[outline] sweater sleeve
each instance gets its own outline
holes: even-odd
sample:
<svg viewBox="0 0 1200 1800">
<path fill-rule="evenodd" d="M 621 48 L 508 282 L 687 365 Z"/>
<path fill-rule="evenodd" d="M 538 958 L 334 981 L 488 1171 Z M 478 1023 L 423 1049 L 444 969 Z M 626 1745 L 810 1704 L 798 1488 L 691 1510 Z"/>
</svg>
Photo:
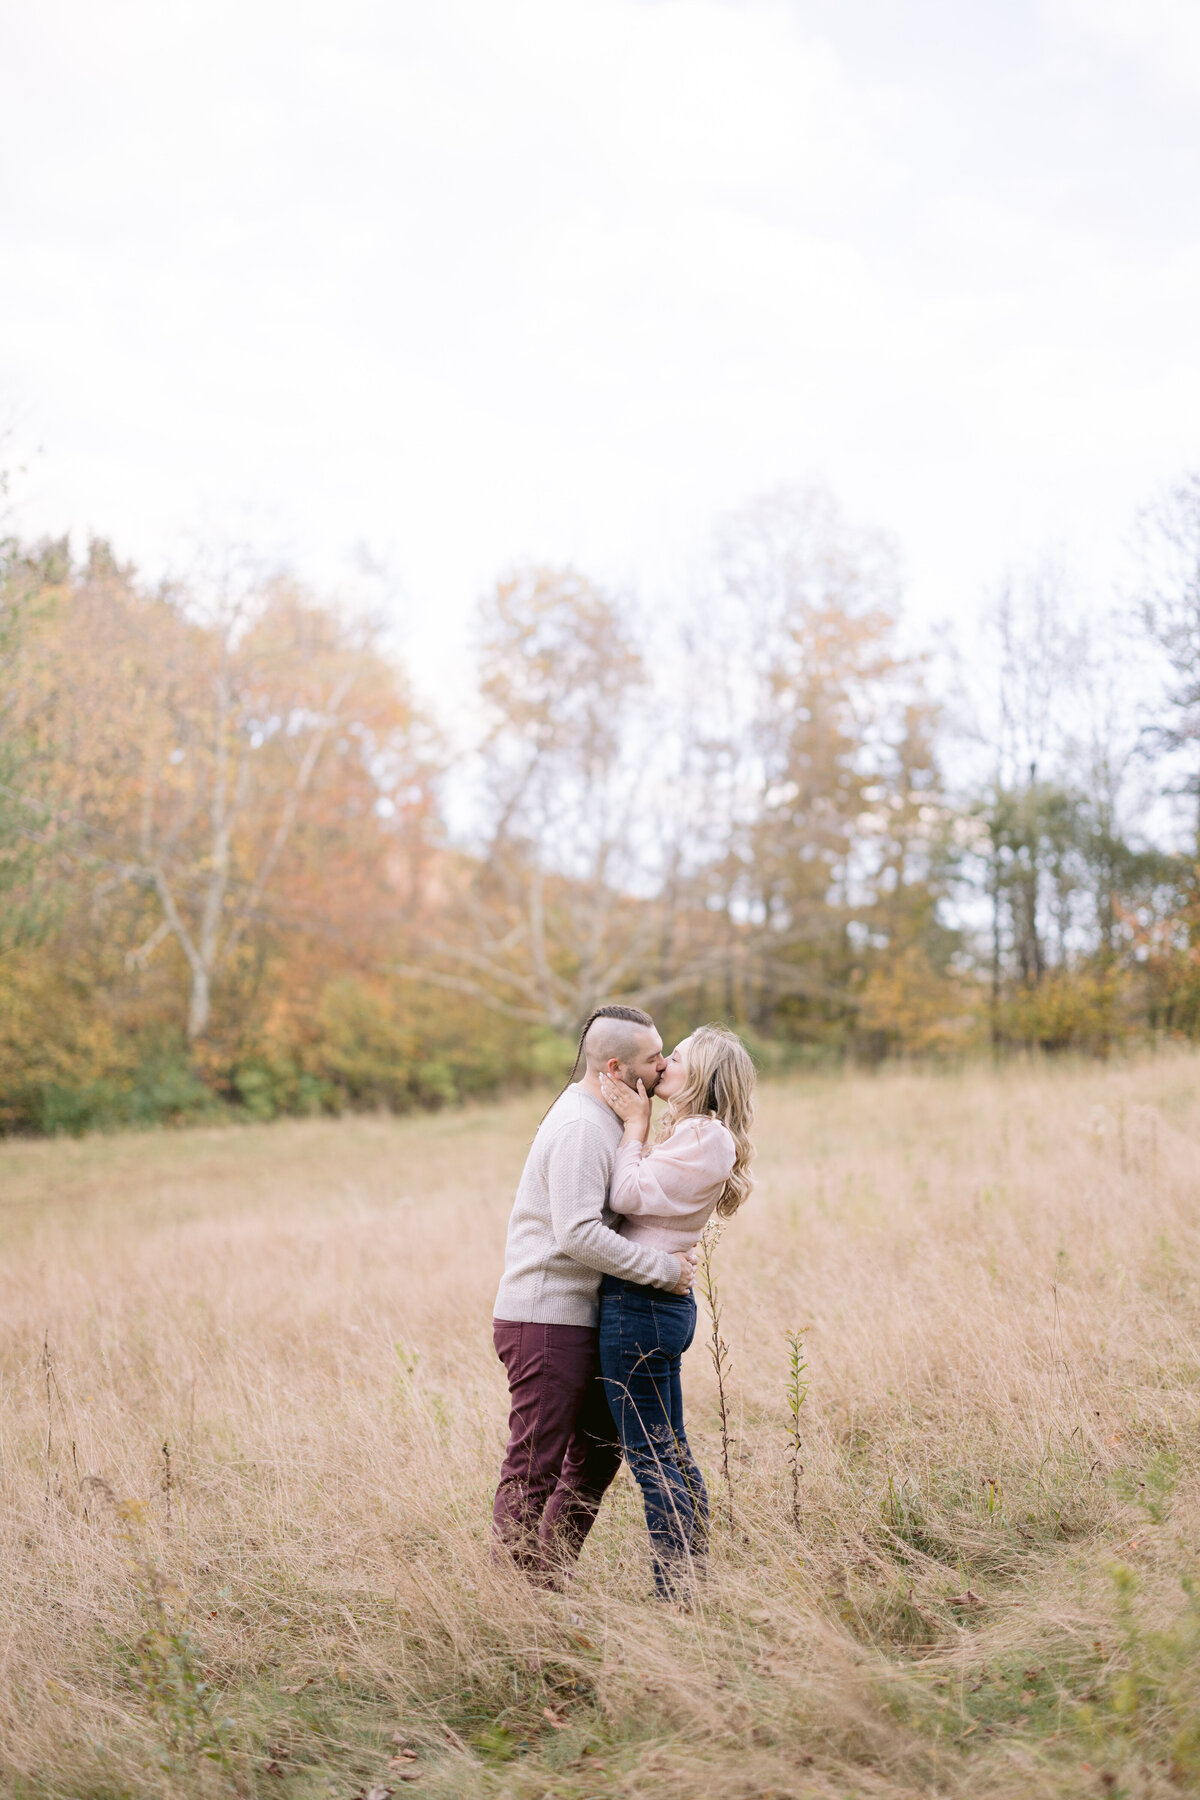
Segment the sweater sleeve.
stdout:
<svg viewBox="0 0 1200 1800">
<path fill-rule="evenodd" d="M 673 1289 L 680 1277 L 680 1261 L 668 1251 L 627 1241 L 602 1221 L 607 1192 L 605 1164 L 595 1130 L 580 1121 L 569 1121 L 558 1130 L 548 1150 L 546 1170 L 552 1230 L 559 1250 L 585 1266 L 645 1285 Z"/>
<path fill-rule="evenodd" d="M 737 1150 L 731 1134 L 718 1120 L 692 1119 L 683 1121 L 666 1141 L 645 1152 L 640 1144 L 622 1145 L 617 1154 L 609 1203 L 613 1210 L 627 1216 L 649 1213 L 659 1217 L 692 1212 L 716 1188 L 723 1186 L 733 1168 Z"/>
</svg>

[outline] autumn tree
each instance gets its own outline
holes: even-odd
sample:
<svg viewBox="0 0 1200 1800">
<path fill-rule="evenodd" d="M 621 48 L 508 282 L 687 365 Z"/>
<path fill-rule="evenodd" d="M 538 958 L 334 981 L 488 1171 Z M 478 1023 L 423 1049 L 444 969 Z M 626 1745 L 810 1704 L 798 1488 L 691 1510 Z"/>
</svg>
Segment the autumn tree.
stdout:
<svg viewBox="0 0 1200 1800">
<path fill-rule="evenodd" d="M 226 589 L 206 603 L 186 591 L 144 591 L 101 543 L 93 543 L 85 567 L 57 604 L 39 644 L 39 663 L 53 672 L 52 696 L 41 709 L 36 729 L 59 760 L 56 801 L 76 864 L 89 871 L 92 907 L 120 907 L 120 929 L 138 926 L 126 959 L 142 968 L 167 944 L 180 955 L 187 972 L 186 1030 L 193 1042 L 210 1031 L 215 983 L 235 969 L 252 934 L 263 926 L 330 924 L 339 911 L 333 845 L 352 869 L 379 860 L 382 815 L 393 833 L 428 809 L 428 785 L 415 709 L 366 627 L 342 619 L 283 578 Z"/>
<path fill-rule="evenodd" d="M 871 904 L 878 879 L 908 881 L 915 864 L 911 851 L 881 857 L 882 839 L 870 837 L 897 771 L 896 748 L 915 724 L 920 672 L 894 645 L 898 582 L 893 550 L 882 536 L 853 528 L 824 489 L 784 490 L 769 495 L 733 517 L 725 528 L 719 563 L 723 594 L 742 623 L 745 653 L 741 780 L 742 818 L 727 855 L 724 907 L 731 956 L 739 956 L 747 987 L 740 1007 L 766 1031 L 784 1016 L 806 1031 L 840 1029 L 854 1008 L 855 922 Z"/>
<path fill-rule="evenodd" d="M 1200 863 L 1200 471 L 1189 474 L 1144 514 L 1142 521 L 1143 573 L 1141 612 L 1146 631 L 1165 657 L 1168 673 L 1161 716 L 1148 727 L 1147 736 L 1159 751 L 1178 757 L 1185 766 L 1182 789 L 1193 801 L 1192 839 Z"/>
<path fill-rule="evenodd" d="M 57 837 L 56 818 L 48 792 L 46 758 L 38 754 L 37 735 L 30 719 L 24 684 L 28 646 L 47 594 L 62 578 L 66 563 L 63 545 L 48 545 L 31 557 L 14 538 L 0 544 L 0 956 L 44 932 L 54 908 L 53 850 Z"/>
<path fill-rule="evenodd" d="M 970 803 L 973 873 L 990 911 L 987 957 L 992 1038 L 997 1044 L 1010 1036 L 1047 1043 L 1086 1040 L 1102 1046 L 1117 1028 L 1114 1009 L 1136 935 L 1132 918 L 1145 907 L 1158 908 L 1170 861 L 1136 828 L 1150 798 L 1139 791 L 1139 738 L 1131 696 L 1128 647 L 1121 662 L 1066 607 L 1064 571 L 1051 559 L 1007 579 L 987 619 L 986 676 L 972 700 L 972 734 L 988 766 Z"/>
<path fill-rule="evenodd" d="M 477 620 L 480 689 L 485 725 L 474 759 L 476 827 L 443 928 L 426 939 L 424 961 L 405 970 L 411 976 L 473 997 L 504 1015 L 567 1030 L 600 998 L 635 984 L 653 931 L 647 909 L 634 899 L 639 850 L 636 792 L 643 773 L 633 741 L 647 677 L 630 623 L 615 599 L 573 569 L 529 566 L 509 574 L 482 603 Z"/>
<path fill-rule="evenodd" d="M 1158 770 L 1165 799 L 1184 803 L 1181 847 L 1173 860 L 1170 887 L 1165 895 L 1160 886 L 1158 907 L 1145 904 L 1126 914 L 1151 980 L 1151 1016 L 1156 1026 L 1194 1033 L 1200 1028 L 1200 471 L 1191 471 L 1144 511 L 1140 521 L 1141 569 L 1137 604 L 1142 627 L 1161 660 L 1164 675 L 1159 703 L 1143 723 L 1142 746 Z"/>
<path fill-rule="evenodd" d="M 964 933 L 948 919 L 962 863 L 955 812 L 945 788 L 939 740 L 943 709 L 917 683 L 906 699 L 901 696 L 882 745 L 876 747 L 874 778 L 862 794 L 869 807 L 859 818 L 859 856 L 866 896 L 849 928 L 858 938 L 857 1012 L 854 1041 L 857 1052 L 877 1060 L 888 1054 L 960 1051 L 969 1047 L 974 1029 L 972 995 L 962 967 Z"/>
</svg>

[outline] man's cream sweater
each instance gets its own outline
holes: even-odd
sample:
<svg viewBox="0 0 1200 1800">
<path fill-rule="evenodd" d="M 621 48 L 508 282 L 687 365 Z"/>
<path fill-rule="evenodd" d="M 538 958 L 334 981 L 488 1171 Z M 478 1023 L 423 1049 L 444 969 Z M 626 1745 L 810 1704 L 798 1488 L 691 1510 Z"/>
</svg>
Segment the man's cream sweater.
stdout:
<svg viewBox="0 0 1200 1800">
<path fill-rule="evenodd" d="M 679 1259 L 665 1250 L 630 1242 L 618 1235 L 607 1201 L 616 1153 L 624 1128 L 612 1110 L 575 1085 L 558 1098 L 539 1128 L 525 1164 L 509 1223 L 504 1271 L 494 1309 L 495 1318 L 507 1321 L 596 1326 L 598 1318 L 598 1291 L 601 1274 L 610 1273 L 644 1285 L 672 1289 L 680 1275 Z"/>
</svg>

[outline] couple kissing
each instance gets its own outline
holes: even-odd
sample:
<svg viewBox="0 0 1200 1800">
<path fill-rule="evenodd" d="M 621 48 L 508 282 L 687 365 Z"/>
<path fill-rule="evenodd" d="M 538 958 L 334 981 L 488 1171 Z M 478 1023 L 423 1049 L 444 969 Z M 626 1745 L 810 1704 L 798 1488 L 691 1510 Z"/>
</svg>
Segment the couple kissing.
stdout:
<svg viewBox="0 0 1200 1800">
<path fill-rule="evenodd" d="M 696 1245 L 712 1213 L 730 1217 L 748 1196 L 755 1069 L 741 1040 L 721 1025 L 702 1025 L 666 1056 L 651 1016 L 633 1007 L 606 1004 L 592 1013 L 582 1029 L 572 1075 L 541 1121 L 524 1166 L 508 1228 L 504 1269 L 494 1309 L 494 1342 L 511 1387 L 509 1438 L 493 1509 L 493 1548 L 539 1585 L 560 1586 L 570 1571 L 624 1455 L 641 1490 L 649 1532 L 655 1591 L 663 1599 L 685 1599 L 705 1561 L 709 1499 L 685 1432 L 680 1381 L 681 1359 L 694 1338 Z M 655 1095 L 666 1104 L 654 1142 L 650 1137 L 651 1100 Z"/>
</svg>

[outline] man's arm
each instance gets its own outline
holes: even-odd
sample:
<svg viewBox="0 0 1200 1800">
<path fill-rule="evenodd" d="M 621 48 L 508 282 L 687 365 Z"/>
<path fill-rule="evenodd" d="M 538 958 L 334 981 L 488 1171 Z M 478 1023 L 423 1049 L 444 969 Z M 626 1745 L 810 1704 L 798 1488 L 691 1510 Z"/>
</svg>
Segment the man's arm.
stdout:
<svg viewBox="0 0 1200 1800">
<path fill-rule="evenodd" d="M 582 1121 L 570 1121 L 560 1126 L 548 1150 L 546 1169 L 552 1228 L 559 1249 L 585 1266 L 638 1283 L 672 1290 L 679 1286 L 684 1270 L 680 1259 L 670 1252 L 626 1241 L 604 1223 L 602 1215 L 606 1197 L 605 1168 L 597 1130 Z"/>
</svg>

